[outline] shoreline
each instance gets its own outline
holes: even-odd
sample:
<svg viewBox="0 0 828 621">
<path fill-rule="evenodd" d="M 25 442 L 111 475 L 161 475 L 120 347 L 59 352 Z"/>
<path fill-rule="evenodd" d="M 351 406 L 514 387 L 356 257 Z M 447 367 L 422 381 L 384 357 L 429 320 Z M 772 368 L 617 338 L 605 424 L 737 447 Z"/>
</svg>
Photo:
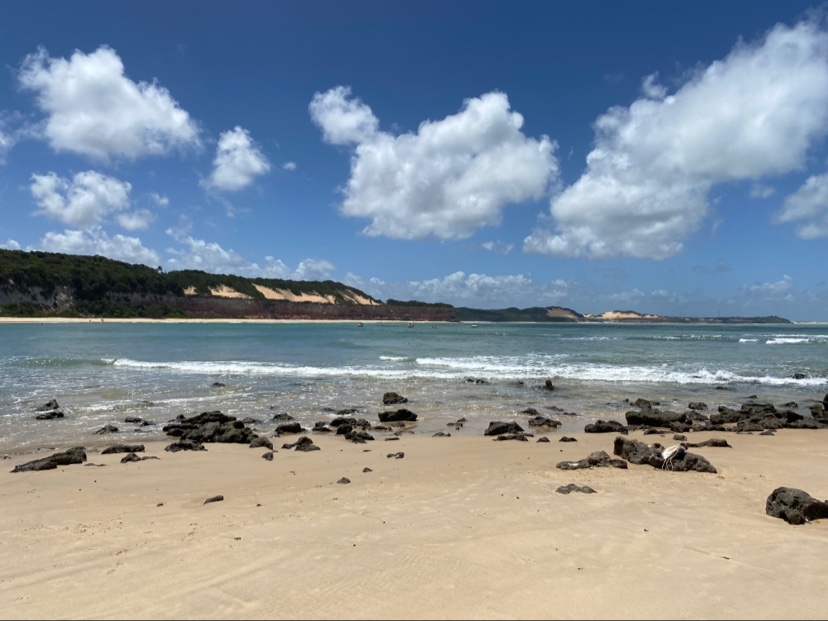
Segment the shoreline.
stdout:
<svg viewBox="0 0 828 621">
<path fill-rule="evenodd" d="M 8 473 L 25 455 L 3 461 L 0 488 L 7 508 L 0 517 L 5 546 L 0 551 L 0 612 L 4 618 L 211 618 L 379 619 L 690 618 L 822 618 L 828 599 L 821 581 L 828 568 L 828 519 L 794 527 L 764 513 L 765 498 L 778 486 L 798 487 L 818 498 L 828 497 L 828 472 L 815 466 L 828 454 L 828 432 L 782 429 L 774 436 L 708 432 L 691 433 L 692 441 L 725 436 L 733 448 L 694 448 L 718 468 L 718 474 L 665 471 L 646 466 L 565 471 L 554 466 L 601 449 L 611 454 L 615 434 L 573 434 L 578 442 L 560 443 L 552 431 L 549 443 L 505 441 L 479 436 L 432 437 L 404 434 L 397 440 L 353 444 L 339 436 L 311 435 L 321 450 L 305 453 L 280 448 L 297 436 L 275 437 L 273 461 L 260 458 L 265 450 L 240 445 L 208 444 L 205 452 L 164 452 L 165 441 L 146 443 L 145 455 L 160 458 L 121 464 L 122 454 L 87 453 L 89 466 L 74 465 L 43 472 Z M 570 483 L 595 488 L 596 494 L 555 494 L 556 487 Z M 672 434 L 652 438 L 633 431 L 628 437 L 670 444 Z M 220 493 L 225 500 L 204 505 L 205 500 Z M 386 457 L 404 451 L 404 459 Z"/>
<path fill-rule="evenodd" d="M 141 318 L 75 318 L 53 317 L 0 317 L 0 324 L 56 324 L 65 323 L 69 324 L 108 323 L 189 324 L 247 323 L 254 324 L 320 323 L 365 324 L 412 324 L 416 325 L 435 324 L 470 324 L 493 325 L 514 323 L 556 326 L 567 325 L 628 325 L 649 325 L 666 326 L 709 325 L 713 326 L 764 325 L 770 326 L 781 325 L 828 326 L 828 321 L 793 321 L 785 324 L 738 322 L 707 322 L 703 321 L 683 322 L 644 321 L 632 319 L 595 320 L 568 322 L 533 322 L 529 321 L 501 322 L 478 320 L 461 320 L 450 322 L 439 320 L 373 319 L 264 319 L 242 318 L 168 318 L 161 319 Z"/>
</svg>

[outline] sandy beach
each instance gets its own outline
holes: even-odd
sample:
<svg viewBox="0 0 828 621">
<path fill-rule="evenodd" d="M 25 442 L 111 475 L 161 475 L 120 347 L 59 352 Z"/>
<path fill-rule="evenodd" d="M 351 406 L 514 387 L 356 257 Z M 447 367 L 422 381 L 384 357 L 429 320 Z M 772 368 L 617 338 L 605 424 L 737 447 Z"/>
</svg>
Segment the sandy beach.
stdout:
<svg viewBox="0 0 828 621">
<path fill-rule="evenodd" d="M 207 452 L 164 452 L 167 442 L 147 443 L 144 455 L 160 458 L 121 464 L 122 455 L 87 451 L 88 463 L 38 472 L 9 473 L 17 465 L 49 452 L 3 460 L 0 565 L 0 617 L 9 618 L 480 619 L 636 618 L 741 619 L 824 618 L 828 603 L 822 579 L 828 572 L 828 522 L 817 521 L 795 527 L 765 514 L 765 499 L 778 486 L 798 487 L 821 499 L 828 497 L 828 432 L 782 429 L 774 436 L 705 432 L 690 434 L 693 442 L 724 436 L 733 448 L 697 448 L 718 470 L 717 474 L 663 471 L 646 466 L 565 471 L 554 467 L 559 461 L 580 459 L 599 449 L 611 453 L 615 434 L 576 434 L 577 442 L 559 442 L 560 434 L 548 433 L 550 442 L 493 441 L 491 437 L 402 435 L 398 440 L 354 444 L 338 436 L 310 434 L 321 450 L 306 453 L 280 448 L 297 437 L 273 438 L 276 451 L 271 462 L 246 445 L 209 444 Z M 571 483 L 591 486 L 597 493 L 556 494 L 557 487 Z M 673 434 L 643 436 L 631 431 L 630 438 L 670 445 Z M 203 504 L 218 494 L 225 500 Z"/>
</svg>

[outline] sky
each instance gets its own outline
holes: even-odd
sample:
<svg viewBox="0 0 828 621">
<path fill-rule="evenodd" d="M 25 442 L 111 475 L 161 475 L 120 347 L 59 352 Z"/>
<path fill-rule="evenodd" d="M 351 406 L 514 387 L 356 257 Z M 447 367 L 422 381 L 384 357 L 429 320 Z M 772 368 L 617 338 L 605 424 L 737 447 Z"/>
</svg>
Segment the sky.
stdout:
<svg viewBox="0 0 828 621">
<path fill-rule="evenodd" d="M 828 5 L 795 0 L 597 1 L 280 1 L 144 0 L 137 2 L 9 0 L 0 9 L 0 248 L 102 256 L 171 270 L 192 269 L 251 277 L 339 281 L 378 298 L 443 303 L 478 308 L 564 306 L 585 314 L 619 310 L 693 317 L 778 315 L 798 322 L 828 320 Z"/>
</svg>

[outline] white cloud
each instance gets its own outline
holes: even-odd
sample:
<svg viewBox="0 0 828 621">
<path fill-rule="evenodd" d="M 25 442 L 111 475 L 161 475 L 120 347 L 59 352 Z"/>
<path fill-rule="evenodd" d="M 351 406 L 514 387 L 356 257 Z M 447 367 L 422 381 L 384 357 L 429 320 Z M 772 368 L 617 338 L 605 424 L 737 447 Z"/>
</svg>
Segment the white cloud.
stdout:
<svg viewBox="0 0 828 621">
<path fill-rule="evenodd" d="M 468 306 L 476 308 L 503 308 L 507 306 L 517 306 L 522 307 L 559 304 L 569 296 L 566 281 L 557 280 L 547 285 L 541 285 L 522 275 L 489 276 L 484 274 L 469 274 L 459 271 L 445 277 L 421 281 L 388 282 L 375 278 L 366 281 L 358 276 L 349 273 L 344 282 L 362 290 L 378 299 L 416 300 L 426 302 L 441 302 L 459 306 Z M 504 300 L 508 300 L 508 304 L 504 304 Z"/>
<path fill-rule="evenodd" d="M 747 288 L 752 293 L 770 297 L 777 297 L 787 293 L 793 286 L 793 279 L 788 275 L 784 275 L 781 280 L 773 283 L 764 283 L 753 285 Z"/>
<path fill-rule="evenodd" d="M 169 199 L 166 195 L 161 195 L 153 191 L 150 195 L 151 200 L 156 204 L 160 206 L 167 206 L 169 203 Z"/>
<path fill-rule="evenodd" d="M 828 238 L 828 172 L 823 174 L 809 177 L 803 186 L 794 193 L 785 198 L 782 209 L 777 215 L 777 221 L 784 223 L 797 223 L 797 235 L 804 239 Z"/>
<path fill-rule="evenodd" d="M 514 246 L 513 244 L 507 244 L 503 242 L 498 240 L 499 241 L 487 241 L 482 243 L 481 246 L 487 251 L 502 255 L 508 255 L 512 250 Z"/>
<path fill-rule="evenodd" d="M 147 229 L 151 223 L 155 220 L 156 215 L 146 209 L 140 209 L 133 212 L 125 213 L 121 213 L 116 216 L 116 220 L 121 227 L 131 231 Z"/>
<path fill-rule="evenodd" d="M 75 174 L 71 181 L 65 178 L 59 177 L 53 172 L 43 175 L 33 174 L 30 190 L 39 208 L 35 213 L 45 215 L 50 218 L 61 221 L 72 226 L 89 227 L 98 225 L 111 213 L 121 211 L 129 207 L 129 194 L 132 186 L 127 182 L 90 170 Z"/>
<path fill-rule="evenodd" d="M 293 171 L 297 169 L 297 166 L 295 162 L 290 161 L 283 164 L 282 168 L 285 170 Z"/>
<path fill-rule="evenodd" d="M 99 255 L 118 260 L 136 264 L 142 264 L 152 267 L 157 267 L 161 262 L 156 252 L 143 246 L 140 239 L 119 234 L 111 237 L 99 227 L 87 230 L 66 230 L 62 233 L 52 232 L 46 233 L 37 246 L 27 248 L 27 250 L 40 250 L 60 253 L 82 255 Z"/>
<path fill-rule="evenodd" d="M 262 175 L 270 171 L 270 165 L 267 159 L 251 139 L 248 131 L 236 125 L 234 129 L 222 133 L 218 142 L 216 155 L 213 162 L 214 168 L 208 180 L 204 181 L 202 185 L 224 191 L 236 191 L 244 188 L 251 184 L 255 177 Z"/>
<path fill-rule="evenodd" d="M 674 95 L 668 95 L 648 76 L 642 86 L 648 97 L 634 102 L 629 108 L 613 107 L 595 121 L 596 145 L 587 158 L 587 168 L 579 180 L 551 200 L 551 213 L 556 225 L 555 232 L 539 227 L 524 241 L 525 251 L 549 254 L 601 258 L 622 255 L 660 259 L 681 252 L 684 238 L 697 229 L 708 214 L 707 193 L 715 183 L 756 179 L 803 168 L 808 149 L 828 132 L 828 34 L 811 22 L 802 22 L 793 27 L 777 25 L 757 45 L 738 44 L 727 57 L 695 73 Z"/>
<path fill-rule="evenodd" d="M 750 190 L 750 197 L 753 198 L 765 199 L 771 197 L 775 192 L 774 187 L 765 184 L 757 183 L 753 184 Z"/>
<path fill-rule="evenodd" d="M 124 75 L 124 65 L 114 49 L 103 46 L 88 55 L 76 50 L 69 59 L 51 58 L 43 48 L 24 58 L 18 76 L 21 86 L 36 93 L 38 106 L 47 116 L 44 127 L 45 135 L 54 151 L 69 151 L 105 161 L 113 157 L 137 158 L 141 156 L 164 154 L 175 148 L 198 145 L 198 128 L 186 111 L 180 108 L 167 89 L 155 83 L 135 82 Z"/>
<path fill-rule="evenodd" d="M 460 112 L 441 120 L 421 122 L 417 132 L 397 136 L 378 130 L 378 121 L 369 107 L 357 99 L 349 99 L 350 89 L 340 86 L 321 94 L 317 92 L 310 105 L 311 118 L 322 130 L 324 140 L 333 144 L 355 144 L 355 150 L 351 162 L 351 175 L 345 188 L 341 212 L 345 216 L 368 218 L 372 222 L 363 230 L 366 235 L 406 239 L 418 239 L 432 236 L 442 239 L 468 238 L 479 227 L 499 224 L 505 205 L 541 198 L 558 175 L 558 163 L 554 153 L 557 145 L 546 136 L 538 140 L 526 137 L 521 131 L 523 116 L 510 110 L 507 95 L 497 92 L 466 100 Z"/>
<path fill-rule="evenodd" d="M 249 261 L 232 249 L 227 250 L 217 243 L 194 238 L 184 232 L 168 229 L 167 233 L 183 246 L 180 248 L 168 248 L 167 252 L 174 256 L 166 263 L 170 269 L 195 269 L 211 273 L 228 274 L 250 277 L 276 278 L 294 280 L 324 280 L 329 279 L 334 268 L 330 261 L 307 259 L 300 262 L 296 269 L 289 268 L 285 263 L 271 256 L 266 257 L 263 265 Z"/>
<path fill-rule="evenodd" d="M 12 137 L 6 133 L 0 127 L 0 164 L 3 164 L 5 161 L 5 157 L 8 152 L 14 144 Z"/>
<path fill-rule="evenodd" d="M 7 239 L 6 242 L 0 243 L 0 248 L 11 250 L 20 250 L 20 244 L 16 241 L 12 239 Z"/>
<path fill-rule="evenodd" d="M 342 145 L 353 143 L 357 144 L 371 140 L 377 135 L 379 122 L 369 107 L 356 98 L 350 99 L 351 91 L 349 87 L 339 86 L 322 93 L 316 92 L 309 106 L 312 119 L 323 131 L 323 139 L 331 144 Z"/>
</svg>

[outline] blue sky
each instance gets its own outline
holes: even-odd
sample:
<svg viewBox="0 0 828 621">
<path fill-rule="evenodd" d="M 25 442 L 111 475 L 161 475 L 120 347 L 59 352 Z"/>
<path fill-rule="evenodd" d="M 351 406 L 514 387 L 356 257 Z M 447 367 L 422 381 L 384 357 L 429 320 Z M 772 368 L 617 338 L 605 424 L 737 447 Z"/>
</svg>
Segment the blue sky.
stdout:
<svg viewBox="0 0 828 621">
<path fill-rule="evenodd" d="M 336 279 L 384 300 L 391 298 L 487 308 L 560 305 L 588 314 L 616 310 L 696 316 L 777 314 L 797 321 L 828 321 L 828 11 L 825 5 L 790 0 L 706 2 L 491 2 L 487 1 L 347 2 L 154 2 L 33 2 L 6 3 L 0 33 L 0 248 L 93 254 L 165 268 L 304 280 Z"/>
</svg>

